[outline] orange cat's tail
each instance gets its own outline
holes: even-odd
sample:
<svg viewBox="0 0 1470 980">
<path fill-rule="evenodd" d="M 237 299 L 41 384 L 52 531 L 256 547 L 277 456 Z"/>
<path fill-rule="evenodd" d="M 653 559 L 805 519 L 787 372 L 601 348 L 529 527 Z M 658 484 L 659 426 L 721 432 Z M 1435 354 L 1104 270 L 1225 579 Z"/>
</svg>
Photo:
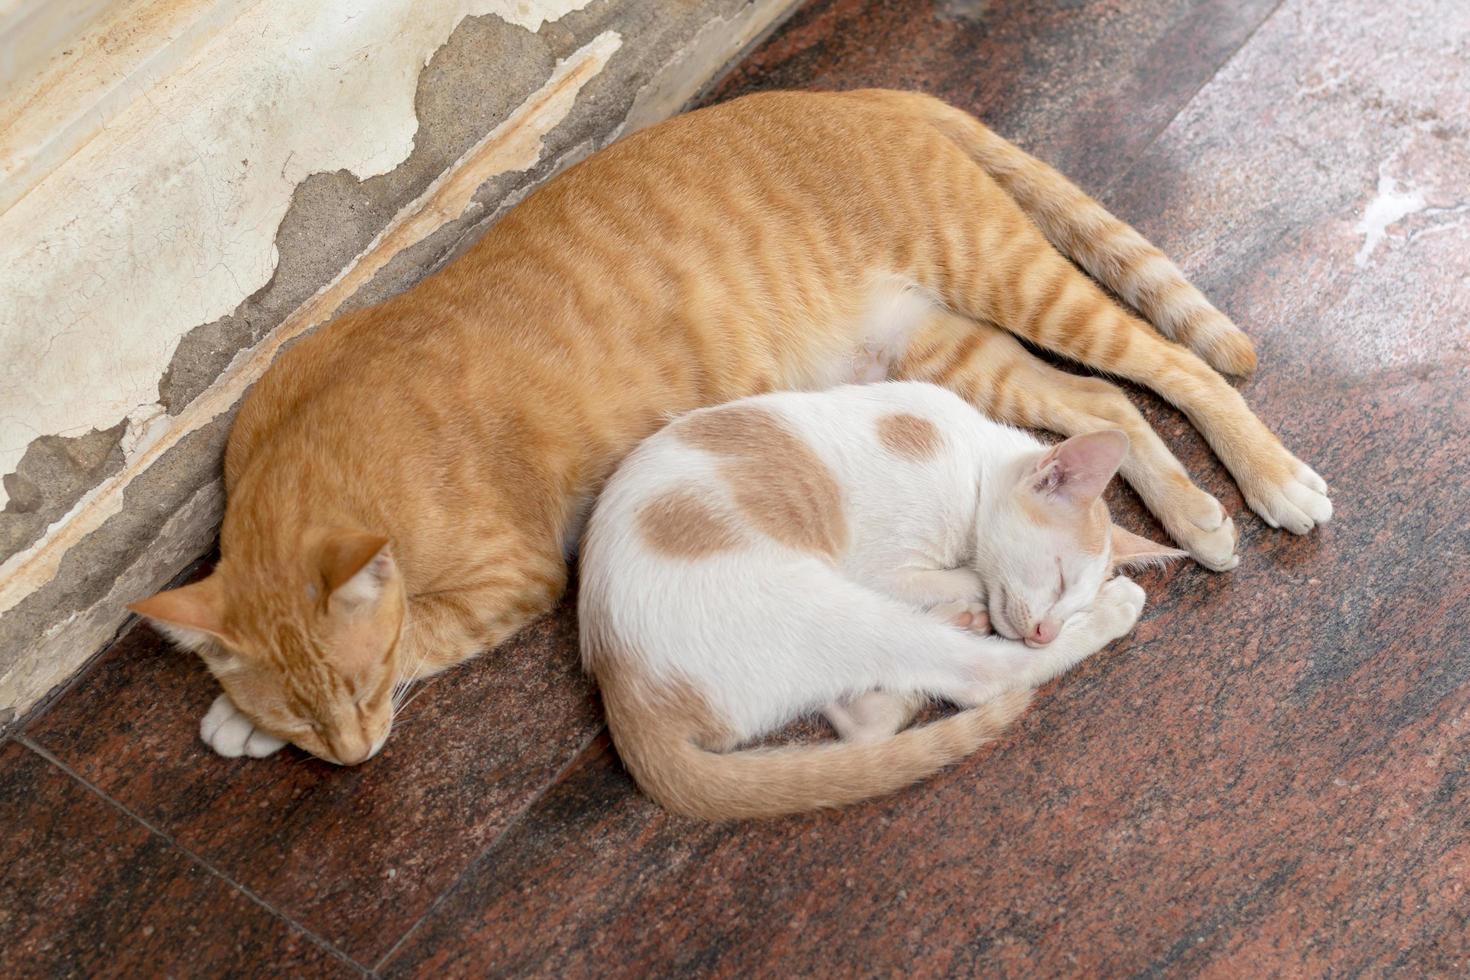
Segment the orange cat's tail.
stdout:
<svg viewBox="0 0 1470 980">
<path fill-rule="evenodd" d="M 1172 261 L 1128 224 L 1115 217 L 1063 175 L 991 131 L 974 117 L 933 97 L 918 93 L 866 90 L 852 95 L 893 106 L 911 118 L 918 116 L 941 131 L 977 162 L 1019 205 L 1059 250 L 1142 313 L 1166 336 L 1190 348 L 1219 371 L 1246 376 L 1256 367 L 1256 355 L 1250 339 L 1194 287 Z"/>
<path fill-rule="evenodd" d="M 723 753 L 703 749 L 695 740 L 702 734 L 687 712 L 668 705 L 656 710 L 622 697 L 615 687 L 602 686 L 609 725 L 621 758 L 644 792 L 671 811 L 710 820 L 761 818 L 841 806 L 894 792 L 970 755 L 1002 732 L 1030 703 L 1032 691 L 1009 692 L 990 702 L 876 742 L 846 742 L 753 749 Z"/>
</svg>

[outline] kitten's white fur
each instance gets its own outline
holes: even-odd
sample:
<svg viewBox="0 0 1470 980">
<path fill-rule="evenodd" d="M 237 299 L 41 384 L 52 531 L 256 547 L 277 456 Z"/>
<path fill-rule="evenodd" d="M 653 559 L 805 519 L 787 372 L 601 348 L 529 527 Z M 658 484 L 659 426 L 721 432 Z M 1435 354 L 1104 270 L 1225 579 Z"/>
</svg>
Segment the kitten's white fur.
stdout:
<svg viewBox="0 0 1470 980">
<path fill-rule="evenodd" d="M 765 409 L 815 452 L 840 487 L 849 545 L 836 559 L 787 547 L 745 521 L 717 457 L 681 438 L 679 421 L 644 442 L 622 465 L 597 502 L 583 546 L 580 605 L 585 665 L 601 678 L 610 670 L 626 672 L 648 687 L 691 684 L 741 743 L 757 738 L 823 707 L 841 735 L 864 741 L 882 740 L 906 724 L 916 703 L 929 696 L 973 706 L 1012 690 L 1036 687 L 1131 629 L 1143 606 L 1143 590 L 1124 577 L 1105 582 L 1111 555 L 1080 553 L 1065 531 L 1018 518 L 1019 493 L 1084 492 L 1080 507 L 1095 499 L 1123 454 L 1102 477 L 1081 488 L 1072 474 L 1058 481 L 1047 448 L 1026 433 L 991 422 L 951 392 L 929 384 L 892 383 L 753 397 L 734 404 Z M 693 489 L 711 508 L 741 528 L 738 546 L 691 560 L 660 553 L 639 532 L 640 508 L 669 491 Z M 879 419 L 898 414 L 924 419 L 942 435 L 942 449 L 927 459 L 903 459 L 884 447 L 878 433 Z M 991 617 L 1015 639 L 986 635 L 948 625 L 958 611 L 983 612 L 988 602 Z M 1036 623 L 1049 616 L 1061 625 L 1052 642 L 1028 648 L 1018 638 L 1034 624 L 1008 622 L 1025 609 Z M 617 662 L 599 662 L 588 640 L 589 633 L 616 638 Z"/>
</svg>

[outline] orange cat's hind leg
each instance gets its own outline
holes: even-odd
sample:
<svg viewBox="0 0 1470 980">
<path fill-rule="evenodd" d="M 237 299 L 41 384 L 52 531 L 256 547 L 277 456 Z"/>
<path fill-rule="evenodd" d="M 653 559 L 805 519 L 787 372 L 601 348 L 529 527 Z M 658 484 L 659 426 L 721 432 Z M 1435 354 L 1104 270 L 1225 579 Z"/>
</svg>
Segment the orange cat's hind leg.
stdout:
<svg viewBox="0 0 1470 980">
<path fill-rule="evenodd" d="M 940 311 L 932 316 L 919 330 L 897 366 L 897 377 L 940 384 L 957 392 L 990 417 L 1013 425 L 1050 430 L 1067 437 L 1108 428 L 1122 429 L 1130 439 L 1130 452 L 1120 471 L 1175 540 L 1205 566 L 1221 572 L 1237 565 L 1235 526 L 1214 497 L 1197 487 L 1182 466 L 1120 389 L 1101 379 L 1073 375 L 1044 363 L 1003 330 Z"/>
</svg>

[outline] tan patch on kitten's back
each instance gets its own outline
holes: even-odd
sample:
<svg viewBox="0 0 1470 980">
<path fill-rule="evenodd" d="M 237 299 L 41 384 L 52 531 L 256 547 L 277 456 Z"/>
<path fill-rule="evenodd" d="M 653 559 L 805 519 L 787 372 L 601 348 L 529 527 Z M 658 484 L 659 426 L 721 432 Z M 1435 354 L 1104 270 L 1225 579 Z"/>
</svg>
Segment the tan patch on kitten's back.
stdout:
<svg viewBox="0 0 1470 980">
<path fill-rule="evenodd" d="M 760 408 L 737 406 L 696 414 L 677 424 L 676 433 L 684 442 L 723 458 L 720 473 L 728 481 L 738 506 L 755 527 L 772 538 L 791 547 L 836 557 L 846 547 L 848 536 L 840 488 L 828 469 L 812 450 L 772 413 Z"/>
<path fill-rule="evenodd" d="M 880 442 L 892 454 L 914 462 L 920 462 L 934 457 L 942 444 L 942 437 L 934 423 L 906 412 L 882 416 L 877 425 Z"/>
<path fill-rule="evenodd" d="M 714 509 L 692 488 L 681 488 L 665 492 L 643 506 L 638 513 L 638 525 L 645 541 L 650 547 L 664 556 L 685 559 L 697 559 L 732 549 L 739 541 L 738 530 L 727 517 Z"/>
</svg>

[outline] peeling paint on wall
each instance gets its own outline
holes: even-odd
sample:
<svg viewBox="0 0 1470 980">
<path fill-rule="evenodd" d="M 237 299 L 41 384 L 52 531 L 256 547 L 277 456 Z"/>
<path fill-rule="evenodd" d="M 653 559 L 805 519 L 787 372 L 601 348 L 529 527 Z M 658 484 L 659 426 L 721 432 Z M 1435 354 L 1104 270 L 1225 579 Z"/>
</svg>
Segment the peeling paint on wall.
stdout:
<svg viewBox="0 0 1470 980">
<path fill-rule="evenodd" d="M 119 112 L 207 44 L 212 34 L 259 0 L 15 0 L 0 2 L 0 96 L 0 213 L 12 205 L 107 126 Z"/>
<path fill-rule="evenodd" d="M 138 424 L 157 415 L 157 386 L 175 346 L 189 328 L 221 317 L 270 279 L 276 263 L 274 236 L 296 185 L 313 172 L 344 169 L 361 178 L 390 171 L 411 153 L 417 124 L 413 102 L 419 70 L 465 16 L 493 14 L 531 31 L 587 5 L 591 0 L 343 0 L 321 4 L 266 0 L 246 10 L 194 57 L 115 116 L 110 125 L 0 217 L 0 392 L 0 474 L 12 472 L 34 438 L 107 429 L 127 417 L 129 442 L 143 445 L 150 437 Z"/>
<path fill-rule="evenodd" d="M 478 186 L 496 174 L 528 169 L 540 159 L 543 136 L 568 114 L 581 87 L 604 67 L 622 40 L 609 30 L 560 63 L 542 89 L 441 176 L 422 197 L 408 205 L 363 254 L 317 296 L 255 347 L 241 353 L 221 380 L 174 418 L 155 415 L 139 429 L 146 433 L 135 444 L 121 472 L 92 490 L 35 544 L 0 564 L 0 614 L 54 575 L 69 545 L 92 531 L 121 508 L 124 491 L 134 475 L 181 440 L 236 404 L 250 385 L 260 377 L 283 345 L 331 316 L 352 293 L 382 268 L 392 257 L 464 211 Z"/>
</svg>

